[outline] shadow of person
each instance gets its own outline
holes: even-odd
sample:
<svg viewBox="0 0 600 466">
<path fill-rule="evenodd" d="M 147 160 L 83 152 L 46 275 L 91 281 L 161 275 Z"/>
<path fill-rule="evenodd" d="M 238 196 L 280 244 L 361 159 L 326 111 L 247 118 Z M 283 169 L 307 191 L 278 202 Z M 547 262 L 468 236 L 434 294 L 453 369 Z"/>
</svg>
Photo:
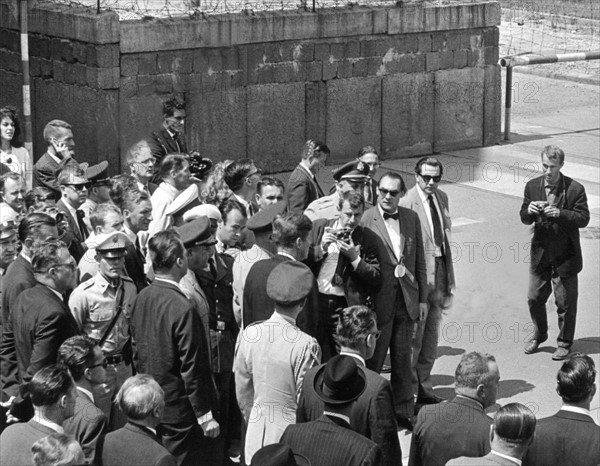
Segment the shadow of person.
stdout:
<svg viewBox="0 0 600 466">
<path fill-rule="evenodd" d="M 444 385 L 444 386 L 453 385 L 455 380 L 453 376 L 440 374 L 436 374 L 431 376 L 431 378 L 433 386 L 437 386 Z"/>
<path fill-rule="evenodd" d="M 464 354 L 467 350 L 460 348 L 455 348 L 447 346 L 438 346 L 438 348 L 437 353 L 438 357 L 443 356 L 456 356 Z"/>
<path fill-rule="evenodd" d="M 518 394 L 530 391 L 534 389 L 536 386 L 524 380 L 516 379 L 510 379 L 508 380 L 501 380 L 499 384 L 498 394 L 503 398 L 510 398 Z"/>
<path fill-rule="evenodd" d="M 596 354 L 600 354 L 600 337 L 588 337 L 575 340 L 573 345 L 571 349 L 572 352 L 579 352 L 583 353 L 587 355 Z"/>
</svg>

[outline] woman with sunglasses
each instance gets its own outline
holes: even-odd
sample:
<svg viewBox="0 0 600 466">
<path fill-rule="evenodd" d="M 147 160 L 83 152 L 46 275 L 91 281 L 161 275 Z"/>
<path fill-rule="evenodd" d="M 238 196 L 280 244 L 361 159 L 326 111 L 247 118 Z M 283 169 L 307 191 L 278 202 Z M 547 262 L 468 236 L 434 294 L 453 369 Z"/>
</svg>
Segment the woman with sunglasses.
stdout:
<svg viewBox="0 0 600 466">
<path fill-rule="evenodd" d="M 20 127 L 16 108 L 11 106 L 7 106 L 0 109 L 0 163 L 9 167 L 12 171 L 21 175 L 25 178 L 27 191 L 32 188 L 32 170 L 33 162 L 31 157 L 27 150 L 21 145 L 19 140 L 20 132 Z"/>
</svg>

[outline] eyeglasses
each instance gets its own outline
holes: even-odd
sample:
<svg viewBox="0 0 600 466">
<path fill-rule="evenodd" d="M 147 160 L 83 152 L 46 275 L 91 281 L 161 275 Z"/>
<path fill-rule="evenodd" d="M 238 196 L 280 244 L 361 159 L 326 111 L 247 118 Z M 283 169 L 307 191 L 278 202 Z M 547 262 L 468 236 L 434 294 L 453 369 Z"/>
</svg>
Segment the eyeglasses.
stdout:
<svg viewBox="0 0 600 466">
<path fill-rule="evenodd" d="M 103 361 L 101 363 L 90 366 L 88 366 L 88 369 L 91 369 L 102 366 L 102 367 L 106 369 L 108 365 L 108 363 L 106 359 L 103 359 Z"/>
<path fill-rule="evenodd" d="M 429 183 L 432 179 L 435 183 L 439 183 L 441 180 L 441 175 L 434 176 L 426 175 L 420 175 L 422 174 L 418 175 L 422 178 L 425 183 Z"/>
<path fill-rule="evenodd" d="M 87 183 L 85 184 L 66 184 L 66 186 L 71 187 L 73 190 L 78 191 L 83 191 L 88 189 L 90 185 Z"/>
<path fill-rule="evenodd" d="M 77 264 L 73 262 L 68 262 L 70 263 L 63 263 L 55 264 L 55 267 L 63 266 L 69 268 L 72 272 L 76 270 L 77 266 Z"/>
<path fill-rule="evenodd" d="M 378 189 L 381 194 L 385 197 L 389 194 L 391 197 L 395 197 L 399 195 L 401 191 L 397 190 L 389 190 L 379 187 Z"/>
<path fill-rule="evenodd" d="M 256 171 L 246 176 L 246 179 L 252 178 L 251 177 L 256 175 L 260 176 L 262 175 L 262 171 L 261 169 L 257 169 Z"/>
</svg>

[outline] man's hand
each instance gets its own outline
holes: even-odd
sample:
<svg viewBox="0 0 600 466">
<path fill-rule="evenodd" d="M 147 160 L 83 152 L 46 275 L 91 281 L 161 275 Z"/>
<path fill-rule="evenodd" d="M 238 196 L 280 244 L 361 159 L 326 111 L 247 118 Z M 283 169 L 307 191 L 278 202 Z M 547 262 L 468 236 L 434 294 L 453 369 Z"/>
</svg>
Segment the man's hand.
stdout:
<svg viewBox="0 0 600 466">
<path fill-rule="evenodd" d="M 359 258 L 359 250 L 358 246 L 356 246 L 350 243 L 346 243 L 341 241 L 337 241 L 337 243 L 340 253 L 347 257 L 351 262 L 358 258 Z"/>
<path fill-rule="evenodd" d="M 419 320 L 421 321 L 426 320 L 429 307 L 429 304 L 427 303 L 419 303 Z"/>
<path fill-rule="evenodd" d="M 528 214 L 533 215 L 538 215 L 543 211 L 543 207 L 539 204 L 539 201 L 531 201 L 528 207 Z"/>
<path fill-rule="evenodd" d="M 544 215 L 549 218 L 558 218 L 560 214 L 560 210 L 555 206 L 548 206 L 543 209 L 543 211 Z"/>
<path fill-rule="evenodd" d="M 210 419 L 210 420 L 200 424 L 205 436 L 209 438 L 215 438 L 219 436 L 220 432 L 220 427 L 218 422 L 214 419 Z"/>
<path fill-rule="evenodd" d="M 54 140 L 52 140 L 52 144 L 57 155 L 57 156 L 63 160 L 67 160 L 73 157 L 70 150 L 65 143 L 59 143 Z"/>
<path fill-rule="evenodd" d="M 336 241 L 337 239 L 335 235 L 329 231 L 326 230 L 323 235 L 321 242 L 321 247 L 323 251 L 323 253 L 327 253 L 328 248 L 330 244 Z"/>
</svg>

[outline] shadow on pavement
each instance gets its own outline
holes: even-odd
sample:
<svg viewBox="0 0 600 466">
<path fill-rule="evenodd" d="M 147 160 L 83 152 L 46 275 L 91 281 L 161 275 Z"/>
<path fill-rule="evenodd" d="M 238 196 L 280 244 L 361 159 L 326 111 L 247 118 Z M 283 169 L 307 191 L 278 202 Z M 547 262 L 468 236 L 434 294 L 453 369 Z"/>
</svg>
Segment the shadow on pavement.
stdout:
<svg viewBox="0 0 600 466">
<path fill-rule="evenodd" d="M 534 389 L 536 386 L 524 380 L 512 379 L 514 380 L 501 380 L 499 386 L 498 394 L 499 398 L 510 398 L 518 394 L 530 391 Z"/>
<path fill-rule="evenodd" d="M 443 356 L 456 356 L 464 354 L 466 350 L 462 348 L 456 348 L 445 346 L 439 346 L 437 351 L 438 357 Z"/>
<path fill-rule="evenodd" d="M 438 374 L 436 374 L 431 376 L 431 378 L 433 386 L 438 386 L 443 385 L 441 386 L 453 385 L 454 383 L 454 378 L 453 376 Z"/>
<path fill-rule="evenodd" d="M 600 354 L 600 337 L 588 337 L 586 338 L 582 338 L 575 340 L 571 350 L 581 352 L 588 355 L 595 354 Z"/>
</svg>

